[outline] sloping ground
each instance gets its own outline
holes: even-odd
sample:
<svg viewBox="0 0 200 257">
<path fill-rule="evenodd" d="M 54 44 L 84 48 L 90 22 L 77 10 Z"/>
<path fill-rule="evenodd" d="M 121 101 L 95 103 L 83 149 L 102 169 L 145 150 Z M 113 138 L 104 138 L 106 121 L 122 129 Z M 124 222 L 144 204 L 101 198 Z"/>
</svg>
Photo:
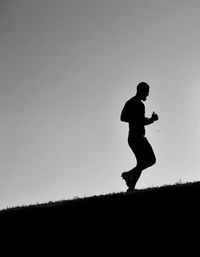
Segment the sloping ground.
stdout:
<svg viewBox="0 0 200 257">
<path fill-rule="evenodd" d="M 119 193 L 104 195 L 89 197 L 81 199 L 69 200 L 36 205 L 12 208 L 0 211 L 0 220 L 7 218 L 30 219 L 28 218 L 41 219 L 42 217 L 49 218 L 53 218 L 57 217 L 61 220 L 65 220 L 69 222 L 84 222 L 89 223 L 98 220 L 111 223 L 119 221 L 136 220 L 144 222 L 146 224 L 150 224 L 153 222 L 160 224 L 171 223 L 178 225 L 199 225 L 200 217 L 200 182 L 195 182 L 193 183 L 177 184 L 142 190 L 136 190 L 130 193 Z"/>
<path fill-rule="evenodd" d="M 166 249 L 171 248 L 173 243 L 179 250 L 183 250 L 184 242 L 193 242 L 200 230 L 200 181 L 193 183 L 187 183 L 135 191 L 131 193 L 120 193 L 89 197 L 82 199 L 69 200 L 51 203 L 22 207 L 13 208 L 0 211 L 0 222 L 1 232 L 4 236 L 6 232 L 9 242 L 12 235 L 14 242 L 17 238 L 21 243 L 26 241 L 31 242 L 37 242 L 38 238 L 43 242 L 44 240 L 59 245 L 64 241 L 64 245 L 76 245 L 74 249 L 79 249 L 80 243 L 89 250 L 93 244 L 101 250 L 107 244 L 112 250 L 117 249 L 123 244 L 123 249 L 127 248 L 127 245 L 136 248 L 142 243 L 143 246 L 139 248 L 140 252 L 147 243 L 154 249 L 158 249 L 159 243 L 164 245 Z M 177 247 L 178 241 L 181 247 Z M 49 251 L 51 246 L 47 245 Z M 93 256 L 97 255 L 98 251 Z"/>
</svg>

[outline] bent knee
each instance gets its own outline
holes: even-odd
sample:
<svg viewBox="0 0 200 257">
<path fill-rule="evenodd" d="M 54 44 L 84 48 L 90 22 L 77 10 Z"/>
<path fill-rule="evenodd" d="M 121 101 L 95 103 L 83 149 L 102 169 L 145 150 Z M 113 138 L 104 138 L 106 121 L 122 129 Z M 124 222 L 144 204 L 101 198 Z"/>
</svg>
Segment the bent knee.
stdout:
<svg viewBox="0 0 200 257">
<path fill-rule="evenodd" d="M 156 162 L 156 157 L 155 156 L 151 156 L 153 157 L 147 161 L 145 167 L 146 165 L 146 168 L 153 166 Z"/>
</svg>

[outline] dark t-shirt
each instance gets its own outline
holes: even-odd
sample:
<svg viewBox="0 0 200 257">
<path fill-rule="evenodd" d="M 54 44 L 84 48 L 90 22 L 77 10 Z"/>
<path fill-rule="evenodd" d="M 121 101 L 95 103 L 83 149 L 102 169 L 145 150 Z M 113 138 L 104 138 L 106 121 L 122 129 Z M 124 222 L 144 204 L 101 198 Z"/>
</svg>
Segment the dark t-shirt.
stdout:
<svg viewBox="0 0 200 257">
<path fill-rule="evenodd" d="M 146 117 L 145 119 L 145 107 L 142 101 L 140 100 L 136 97 L 132 97 L 131 99 L 127 101 L 122 112 L 124 112 L 126 116 L 127 120 L 127 121 L 129 124 L 129 135 L 132 134 L 130 135 L 144 136 L 145 134 L 145 123 L 147 119 Z"/>
</svg>

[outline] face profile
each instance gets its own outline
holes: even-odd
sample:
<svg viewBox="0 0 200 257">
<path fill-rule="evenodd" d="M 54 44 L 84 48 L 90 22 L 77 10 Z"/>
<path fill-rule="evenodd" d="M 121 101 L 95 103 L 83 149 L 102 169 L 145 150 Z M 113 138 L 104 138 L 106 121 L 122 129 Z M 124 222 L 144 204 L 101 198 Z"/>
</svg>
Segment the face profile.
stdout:
<svg viewBox="0 0 200 257">
<path fill-rule="evenodd" d="M 140 82 L 137 87 L 137 95 L 140 100 L 145 101 L 146 101 L 147 98 L 149 94 L 149 88 L 150 88 L 148 84 L 144 82 Z"/>
<path fill-rule="evenodd" d="M 141 92 L 141 100 L 146 101 L 147 98 L 149 94 L 149 88 L 145 88 L 147 89 L 143 90 L 143 92 Z"/>
</svg>

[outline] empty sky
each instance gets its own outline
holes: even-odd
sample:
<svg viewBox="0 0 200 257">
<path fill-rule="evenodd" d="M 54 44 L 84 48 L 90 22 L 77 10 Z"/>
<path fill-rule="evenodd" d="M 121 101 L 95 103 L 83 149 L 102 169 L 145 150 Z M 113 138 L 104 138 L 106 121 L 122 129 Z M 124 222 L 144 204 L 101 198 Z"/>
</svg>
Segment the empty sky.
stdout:
<svg viewBox="0 0 200 257">
<path fill-rule="evenodd" d="M 120 112 L 125 102 L 134 95 L 136 84 L 143 80 L 151 85 L 150 95 L 146 103 L 146 115 L 150 116 L 153 111 L 158 113 L 160 120 L 147 128 L 147 136 L 153 147 L 157 158 L 157 164 L 144 172 L 137 184 L 137 188 L 156 186 L 183 181 L 200 180 L 200 116 L 199 112 L 200 102 L 200 47 L 200 2 L 192 0 L 69 0 L 0 0 L 0 196 L 0 208 L 39 202 L 45 202 L 99 194 L 125 191 L 126 187 L 120 176 L 122 172 L 131 169 L 135 164 L 135 159 L 127 143 L 128 126 L 120 121 Z"/>
</svg>

